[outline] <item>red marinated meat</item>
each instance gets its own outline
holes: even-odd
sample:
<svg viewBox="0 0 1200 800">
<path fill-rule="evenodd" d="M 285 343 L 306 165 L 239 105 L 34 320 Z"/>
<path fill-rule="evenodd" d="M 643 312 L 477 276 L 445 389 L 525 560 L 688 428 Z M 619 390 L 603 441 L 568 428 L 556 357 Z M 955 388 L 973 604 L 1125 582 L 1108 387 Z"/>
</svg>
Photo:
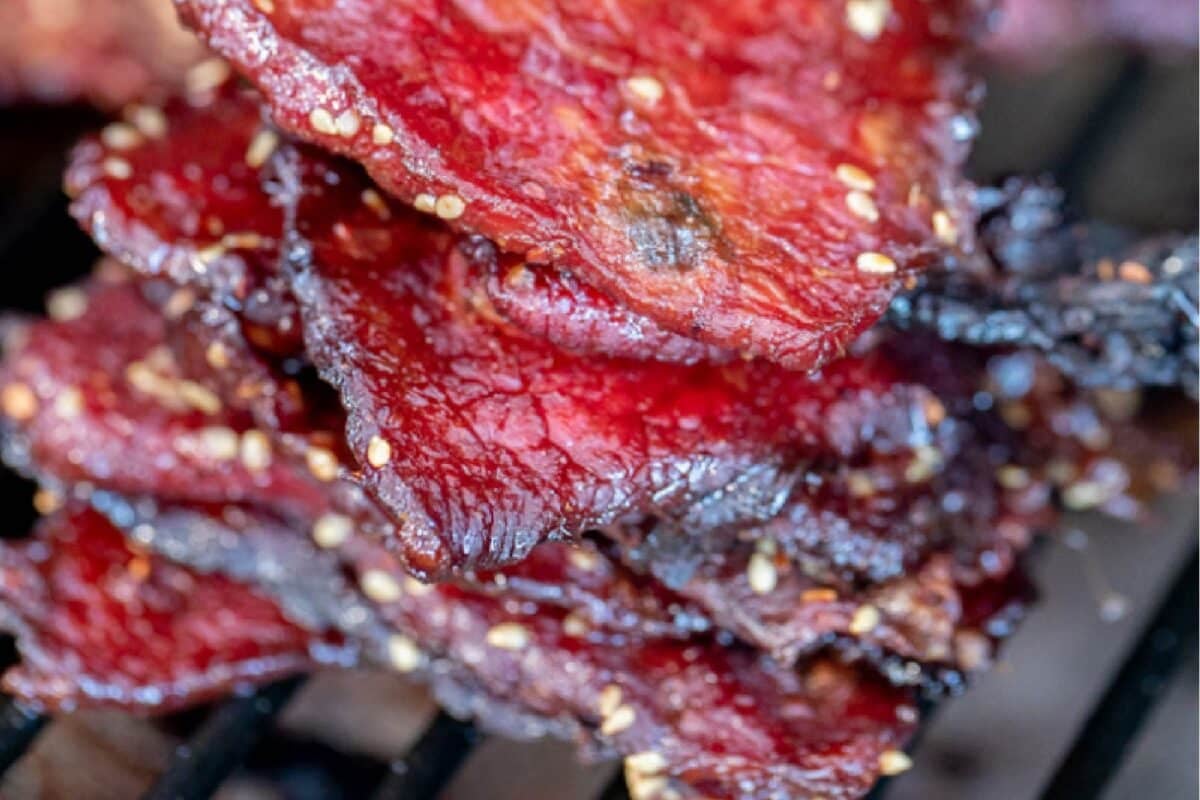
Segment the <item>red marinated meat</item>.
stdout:
<svg viewBox="0 0 1200 800">
<path fill-rule="evenodd" d="M 86 285 L 62 290 L 50 304 L 62 318 L 34 322 L 12 334 L 0 370 L 0 423 L 3 427 L 5 455 L 10 464 L 57 485 L 81 483 L 127 494 L 151 494 L 164 499 L 181 498 L 196 502 L 255 502 L 299 518 L 311 518 L 322 511 L 326 503 L 318 482 L 273 452 L 272 436 L 252 425 L 249 415 L 226 404 L 214 391 L 183 374 L 166 341 L 166 322 L 153 306 L 144 301 L 136 285 L 109 265 Z"/>
<path fill-rule="evenodd" d="M 973 128 L 968 107 L 972 82 L 960 66 L 966 34 L 978 17 L 975 3 L 948 0 L 646 3 L 628 0 L 592 6 L 546 0 L 513 5 L 489 0 L 327 3 L 305 0 L 183 0 L 181 12 L 215 50 L 226 56 L 263 91 L 278 123 L 289 132 L 362 162 L 386 190 L 466 231 L 480 233 L 532 263 L 554 263 L 674 332 L 804 369 L 826 362 L 878 317 L 904 278 L 937 261 L 953 244 L 966 245 L 971 224 L 959 172 Z"/>
<path fill-rule="evenodd" d="M 107 108 L 117 108 L 129 102 L 163 94 L 188 84 L 197 85 L 216 67 L 206 66 L 189 81 L 186 70 L 203 57 L 203 49 L 193 36 L 181 28 L 169 0 L 7 0 L 0 5 L 0 104 L 24 101 L 47 102 L 88 102 Z"/>
<path fill-rule="evenodd" d="M 178 99 L 152 112 L 154 124 L 112 123 L 96 136 L 86 138 L 74 150 L 64 183 L 73 200 L 71 212 L 102 249 L 144 276 L 165 278 L 186 290 L 174 304 L 186 306 L 189 295 L 202 294 L 237 310 L 246 336 L 259 348 L 281 355 L 291 355 L 300 348 L 300 332 L 291 295 L 278 274 L 277 263 L 282 219 L 279 209 L 264 201 L 261 172 L 279 137 L 264 121 L 256 96 L 225 83 L 201 98 Z"/>
<path fill-rule="evenodd" d="M 148 709 L 159 713 L 226 694 L 240 685 L 262 683 L 312 667 L 314 646 L 336 646 L 337 636 L 311 634 L 284 618 L 272 600 L 224 576 L 193 572 L 129 544 L 112 524 L 95 511 L 71 509 L 43 520 L 31 540 L 0 542 L 0 625 L 16 635 L 22 662 L 4 674 L 4 689 L 54 711 L 66 711 L 78 706 L 110 706 Z"/>
<path fill-rule="evenodd" d="M 885 411 L 906 420 L 923 415 L 924 394 L 903 382 L 882 358 L 844 359 L 813 375 L 787 372 L 765 362 L 686 366 L 576 357 L 499 323 L 479 290 L 466 282 L 470 260 L 448 232 L 412 215 L 381 215 L 361 198 L 364 180 L 341 163 L 290 147 L 280 153 L 280 199 L 293 223 L 287 251 L 293 290 L 300 301 L 308 355 L 326 379 L 338 389 L 348 413 L 347 444 L 362 468 L 358 478 L 401 528 L 401 543 L 414 570 L 427 574 L 517 560 L 542 539 L 572 536 L 632 511 L 669 515 L 749 474 L 759 479 L 734 494 L 747 499 L 814 457 L 852 458 L 881 423 L 871 415 Z M 423 552 L 410 545 L 414 542 L 439 545 Z"/>
</svg>

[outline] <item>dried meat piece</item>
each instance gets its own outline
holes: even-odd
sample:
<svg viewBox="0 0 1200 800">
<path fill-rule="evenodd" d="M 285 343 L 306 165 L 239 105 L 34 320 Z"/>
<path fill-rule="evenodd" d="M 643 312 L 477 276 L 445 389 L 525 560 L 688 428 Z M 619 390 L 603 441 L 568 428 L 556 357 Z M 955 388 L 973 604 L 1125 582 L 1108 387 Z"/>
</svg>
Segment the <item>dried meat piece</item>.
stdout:
<svg viewBox="0 0 1200 800">
<path fill-rule="evenodd" d="M 363 467 L 359 480 L 401 527 L 401 538 L 414 571 L 432 573 L 517 560 L 541 539 L 573 536 L 632 511 L 669 515 L 749 473 L 761 481 L 741 488 L 746 501 L 806 460 L 820 455 L 847 458 L 864 445 L 854 426 L 867 433 L 882 424 L 870 416 L 879 407 L 908 418 L 923 411 L 908 409 L 916 395 L 882 359 L 843 359 L 816 376 L 787 372 L 764 362 L 689 367 L 573 356 L 498 322 L 481 292 L 467 280 L 471 264 L 453 236 L 431 222 L 408 215 L 379 216 L 362 198 L 363 178 L 342 163 L 311 152 L 285 147 L 279 153 L 279 199 L 290 219 L 288 266 L 306 330 L 306 351 L 323 376 L 338 389 L 348 413 L 347 443 Z M 410 546 L 414 537 L 441 545 L 423 553 Z"/>
<path fill-rule="evenodd" d="M 56 485 L 83 483 L 117 492 L 205 502 L 254 502 L 300 518 L 311 518 L 326 508 L 319 482 L 273 453 L 270 435 L 252 425 L 249 415 L 223 403 L 217 393 L 184 375 L 166 344 L 166 322 L 124 275 L 103 269 L 88 285 L 61 290 L 50 302 L 60 317 L 33 323 L 12 337 L 0 369 L 0 420 L 3 424 L 5 456 L 9 463 Z"/>
<path fill-rule="evenodd" d="M 199 41 L 181 27 L 168 0 L 8 0 L 0 6 L 0 104 L 21 101 L 50 102 L 88 102 L 106 108 L 116 108 L 133 101 L 165 93 L 188 83 L 187 70 L 205 55 Z M 203 77 L 203 70 L 193 81 Z"/>
<path fill-rule="evenodd" d="M 464 230 L 482 234 L 532 263 L 554 263 L 677 334 L 806 369 L 828 360 L 879 316 L 903 279 L 938 260 L 951 244 L 969 246 L 970 218 L 959 172 L 973 128 L 968 111 L 971 81 L 961 68 L 965 33 L 977 16 L 974 4 L 952 0 L 875 3 L 614 3 L 589 9 L 547 0 L 516 9 L 489 2 L 416 4 L 361 0 L 352 6 L 290 0 L 263 7 L 248 0 L 188 0 L 179 4 L 186 21 L 257 84 L 272 107 L 276 121 L 291 133 L 362 162 L 385 189 Z"/>
<path fill-rule="evenodd" d="M 80 706 L 114 706 L 163 712 L 228 693 L 237 687 L 267 682 L 312 667 L 316 650 L 337 645 L 337 636 L 316 636 L 284 618 L 272 600 L 226 577 L 184 569 L 128 543 L 117 529 L 97 512 L 74 508 L 42 521 L 32 540 L 0 542 L 0 625 L 16 634 L 22 662 L 4 674 L 4 689 L 56 712 Z"/>
<path fill-rule="evenodd" d="M 160 109 L 144 110 L 140 125 L 115 121 L 97 135 L 84 139 L 74 150 L 65 180 L 73 215 L 103 250 L 147 277 L 161 277 L 193 291 L 181 294 L 174 305 L 187 307 L 189 296 L 202 295 L 237 311 L 247 338 L 262 350 L 283 356 L 296 354 L 301 343 L 295 305 L 277 270 L 282 214 L 262 195 L 260 175 L 280 136 L 263 122 L 257 96 L 224 82 L 201 97 L 173 100 Z"/>
<path fill-rule="evenodd" d="M 308 618 L 348 622 L 347 635 L 359 638 L 363 651 L 399 671 L 430 682 L 439 698 L 457 712 L 516 737 L 552 733 L 574 739 L 593 755 L 623 754 L 640 779 L 677 780 L 708 797 L 820 796 L 835 798 L 859 797 L 873 783 L 911 731 L 916 715 L 912 695 L 859 671 L 821 660 L 804 663 L 798 670 L 786 669 L 739 646 L 724 646 L 704 636 L 689 641 L 651 640 L 572 626 L 565 611 L 498 590 L 491 597 L 463 587 L 399 582 L 385 594 L 380 591 L 383 549 L 357 550 L 354 565 L 371 607 L 363 609 L 325 554 L 315 553 L 307 540 L 249 515 L 239 524 L 211 519 L 212 531 L 177 533 L 170 519 L 147 520 L 147 534 L 132 533 L 143 544 L 205 569 L 233 569 L 240 579 L 260 581 L 285 609 L 297 603 L 320 609 Z M 304 575 L 304 591 L 270 575 Z"/>
</svg>

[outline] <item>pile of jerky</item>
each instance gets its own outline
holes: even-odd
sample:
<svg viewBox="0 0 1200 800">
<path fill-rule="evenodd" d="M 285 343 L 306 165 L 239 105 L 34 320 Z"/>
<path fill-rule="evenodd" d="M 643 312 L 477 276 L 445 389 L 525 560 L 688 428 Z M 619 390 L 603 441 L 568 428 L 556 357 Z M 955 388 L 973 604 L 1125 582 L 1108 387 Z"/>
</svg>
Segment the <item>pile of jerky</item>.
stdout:
<svg viewBox="0 0 1200 800">
<path fill-rule="evenodd" d="M 137 105 L 74 150 L 66 181 L 74 215 L 107 255 L 88 280 L 48 298 L 49 319 L 6 323 L 0 389 L 5 461 L 38 480 L 41 522 L 30 538 L 0 543 L 0 624 L 17 635 L 22 661 L 3 676 L 6 690 L 55 712 L 100 705 L 164 712 L 317 666 L 385 666 L 425 682 L 447 710 L 513 737 L 569 737 L 590 757 L 621 756 L 634 798 L 859 798 L 880 776 L 904 771 L 920 694 L 953 692 L 988 663 L 1031 595 L 1017 564 L 1035 532 L 1052 526 L 1061 507 L 1136 515 L 1139 495 L 1176 484 L 1191 455 L 1157 442 L 1138 426 L 1136 385 L 1195 383 L 1195 295 L 1174 291 L 1196 273 L 1194 239 L 1145 258 L 1067 264 L 1110 304 L 1131 292 L 1156 313 L 1092 342 L 1078 324 L 1080 299 L 1043 263 L 1034 315 L 1016 290 L 1034 239 L 1019 223 L 1037 189 L 992 193 L 990 206 L 961 178 L 975 89 L 963 67 L 975 5 L 944 0 L 728 3 L 495 4 L 189 0 L 183 18 L 256 86 L 244 87 L 223 60 L 193 67 L 186 94 L 161 106 Z"/>
</svg>

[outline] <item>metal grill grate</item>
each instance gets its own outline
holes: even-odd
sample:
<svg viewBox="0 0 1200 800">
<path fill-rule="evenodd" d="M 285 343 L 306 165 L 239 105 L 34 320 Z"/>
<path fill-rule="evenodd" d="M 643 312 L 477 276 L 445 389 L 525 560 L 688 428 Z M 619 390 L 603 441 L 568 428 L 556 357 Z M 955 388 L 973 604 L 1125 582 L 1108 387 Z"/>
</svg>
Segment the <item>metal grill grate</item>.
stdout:
<svg viewBox="0 0 1200 800">
<path fill-rule="evenodd" d="M 209 797 L 245 762 L 260 764 L 290 760 L 320 768 L 345 796 L 413 800 L 437 797 L 482 738 L 470 726 L 439 713 L 405 757 L 391 764 L 361 756 L 348 756 L 319 743 L 289 741 L 273 727 L 275 720 L 304 681 L 295 677 L 217 706 L 174 754 L 167 769 L 145 796 L 149 800 L 198 800 Z M 1197 563 L 1195 552 L 1179 573 L 1077 735 L 1040 797 L 1048 800 L 1097 797 L 1119 769 L 1125 755 L 1184 655 L 1193 649 L 1197 623 Z M 50 269 L 39 269 L 37 281 L 14 285 L 6 275 L 5 306 L 35 310 L 45 289 L 84 273 L 95 252 L 66 216 L 58 187 L 61 152 L 76 132 L 95 123 L 90 114 L 29 110 L 8 113 L 0 122 L 0 152 L 30 154 L 16 174 L 0 174 L 9 191 L 0 202 L 0 252 L 8 263 L 43 263 Z M 1147 85 L 1147 65 L 1137 58 L 1127 59 L 1060 156 L 1050 160 L 1059 179 L 1069 191 L 1081 188 L 1092 160 Z M 0 708 L 0 775 L 18 761 L 49 721 L 7 697 Z M 25 488 L 6 476 L 0 484 L 0 495 L 8 509 L 23 513 L 15 499 Z M 628 798 L 619 773 L 600 793 L 601 800 Z M 881 800 L 889 793 L 886 781 L 873 792 L 871 800 Z M 12 653 L 0 654 L 0 667 L 12 662 Z M 40 251 L 54 256 L 31 261 Z"/>
</svg>

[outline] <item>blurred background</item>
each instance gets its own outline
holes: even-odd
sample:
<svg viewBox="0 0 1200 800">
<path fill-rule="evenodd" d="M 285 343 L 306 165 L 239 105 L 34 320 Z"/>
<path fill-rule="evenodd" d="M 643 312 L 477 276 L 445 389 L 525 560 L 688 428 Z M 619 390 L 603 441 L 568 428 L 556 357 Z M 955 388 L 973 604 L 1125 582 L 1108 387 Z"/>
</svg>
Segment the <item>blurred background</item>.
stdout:
<svg viewBox="0 0 1200 800">
<path fill-rule="evenodd" d="M 981 69 L 989 87 L 971 174 L 983 183 L 1014 173 L 1050 173 L 1060 180 L 1080 217 L 1122 224 L 1147 233 L 1197 228 L 1198 193 L 1196 3 L 1174 0 L 1012 0 L 1009 22 L 994 35 Z M 887 787 L 887 800 L 1015 800 L 1038 797 L 1180 570 L 1193 559 L 1197 542 L 1197 499 L 1190 493 L 1159 504 L 1151 521 L 1137 526 L 1091 516 L 1069 517 L 1067 530 L 1047 540 L 1029 559 L 1042 598 L 1005 650 L 999 664 L 964 696 L 936 708 L 916 749 L 916 767 Z M 68 219 L 58 185 L 64 152 L 78 133 L 104 118 L 94 107 L 117 108 L 131 95 L 172 86 L 199 53 L 174 26 L 167 0 L 5 0 L 0 6 L 0 122 L 0 299 L 6 308 L 40 309 L 45 290 L 85 273 L 96 253 Z M 436 711 L 424 694 L 391 674 L 329 673 L 310 679 L 238 776 L 220 789 L 221 798 L 355 798 L 377 782 L 383 764 L 407 750 Z M 146 789 L 202 714 L 190 713 L 154 723 L 111 712 L 89 712 L 52 725 L 0 783 L 0 798 L 128 798 Z M 1162 697 L 1104 796 L 1110 800 L 1195 798 L 1197 794 L 1197 659 L 1193 641 L 1184 667 L 1166 684 L 1139 686 L 1145 697 Z M 613 775 L 613 765 L 579 766 L 566 746 L 486 741 L 474 751 L 443 796 L 452 799 L 582 798 L 597 796 Z M 31 487 L 7 474 L 0 481 L 6 535 L 21 535 L 32 518 Z M 96 68 L 120 58 L 122 67 L 108 72 Z M 137 44 L 114 55 L 115 45 L 127 40 Z"/>
</svg>

